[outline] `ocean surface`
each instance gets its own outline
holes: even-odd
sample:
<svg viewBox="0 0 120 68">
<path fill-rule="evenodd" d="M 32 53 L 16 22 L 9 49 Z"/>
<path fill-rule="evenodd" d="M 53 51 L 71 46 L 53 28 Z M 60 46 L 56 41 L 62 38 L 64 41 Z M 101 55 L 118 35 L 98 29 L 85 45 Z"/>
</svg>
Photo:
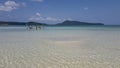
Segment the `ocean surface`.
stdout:
<svg viewBox="0 0 120 68">
<path fill-rule="evenodd" d="M 0 27 L 0 68 L 120 68 L 120 26 L 88 26 L 74 27 L 44 27 L 40 30 L 29 30 L 25 27 L 12 26 L 10 27 Z"/>
</svg>

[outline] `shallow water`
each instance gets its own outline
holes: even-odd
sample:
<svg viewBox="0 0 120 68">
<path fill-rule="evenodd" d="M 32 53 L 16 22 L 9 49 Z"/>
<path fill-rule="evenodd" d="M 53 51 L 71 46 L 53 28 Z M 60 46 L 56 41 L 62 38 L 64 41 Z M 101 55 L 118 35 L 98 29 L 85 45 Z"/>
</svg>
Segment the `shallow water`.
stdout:
<svg viewBox="0 0 120 68">
<path fill-rule="evenodd" d="M 28 30 L 24 27 L 0 27 L 0 68 L 120 68 L 120 27 L 45 27 L 41 30 Z"/>
</svg>

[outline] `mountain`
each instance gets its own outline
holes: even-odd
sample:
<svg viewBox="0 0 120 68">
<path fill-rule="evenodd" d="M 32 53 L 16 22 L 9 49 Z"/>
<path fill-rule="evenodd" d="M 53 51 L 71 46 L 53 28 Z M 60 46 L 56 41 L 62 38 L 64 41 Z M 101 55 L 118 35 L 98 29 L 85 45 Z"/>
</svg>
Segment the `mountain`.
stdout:
<svg viewBox="0 0 120 68">
<path fill-rule="evenodd" d="M 102 23 L 91 23 L 85 22 L 75 21 L 71 21 L 67 20 L 61 23 L 55 24 L 52 25 L 43 23 L 31 22 L 8 22 L 0 21 L 0 25 L 6 25 L 4 26 L 9 25 L 38 25 L 51 26 L 78 26 L 91 25 L 105 25 Z"/>
<path fill-rule="evenodd" d="M 67 20 L 61 23 L 55 24 L 57 26 L 76 26 L 89 25 L 105 25 L 102 23 L 91 23 L 85 22 L 75 21 L 71 21 Z"/>
</svg>

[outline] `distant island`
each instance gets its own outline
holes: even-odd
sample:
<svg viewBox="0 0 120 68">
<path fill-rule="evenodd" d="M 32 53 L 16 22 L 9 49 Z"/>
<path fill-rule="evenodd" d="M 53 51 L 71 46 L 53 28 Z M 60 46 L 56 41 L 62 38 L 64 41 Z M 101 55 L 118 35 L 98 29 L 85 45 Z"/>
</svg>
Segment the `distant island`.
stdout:
<svg viewBox="0 0 120 68">
<path fill-rule="evenodd" d="M 10 22 L 0 21 L 0 26 L 4 26 L 15 25 L 19 26 L 30 25 L 47 25 L 47 24 L 35 22 Z"/>
<path fill-rule="evenodd" d="M 85 22 L 75 21 L 71 21 L 67 20 L 61 23 L 55 24 L 48 24 L 35 22 L 8 22 L 0 21 L 0 26 L 4 26 L 15 25 L 19 25 L 17 26 L 21 25 L 25 25 L 29 24 L 34 25 L 38 25 L 51 26 L 82 26 L 86 25 L 84 26 L 89 25 L 105 25 L 102 23 L 91 23 Z"/>
<path fill-rule="evenodd" d="M 75 21 L 71 21 L 67 20 L 61 23 L 56 24 L 54 25 L 63 26 L 77 26 L 90 25 L 105 25 L 102 23 L 91 23 L 85 22 Z"/>
</svg>

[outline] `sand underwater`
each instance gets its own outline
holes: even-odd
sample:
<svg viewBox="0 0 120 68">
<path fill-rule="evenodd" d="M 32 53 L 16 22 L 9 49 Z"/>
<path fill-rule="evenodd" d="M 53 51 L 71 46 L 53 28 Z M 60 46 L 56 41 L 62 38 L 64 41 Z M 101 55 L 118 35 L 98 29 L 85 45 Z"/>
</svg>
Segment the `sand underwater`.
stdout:
<svg viewBox="0 0 120 68">
<path fill-rule="evenodd" d="M 0 68 L 120 68 L 120 28 L 112 28 L 98 27 L 100 28 L 92 27 L 85 27 L 79 28 L 81 27 L 47 27 L 41 30 L 33 30 L 29 31 L 22 27 L 0 27 Z"/>
</svg>

